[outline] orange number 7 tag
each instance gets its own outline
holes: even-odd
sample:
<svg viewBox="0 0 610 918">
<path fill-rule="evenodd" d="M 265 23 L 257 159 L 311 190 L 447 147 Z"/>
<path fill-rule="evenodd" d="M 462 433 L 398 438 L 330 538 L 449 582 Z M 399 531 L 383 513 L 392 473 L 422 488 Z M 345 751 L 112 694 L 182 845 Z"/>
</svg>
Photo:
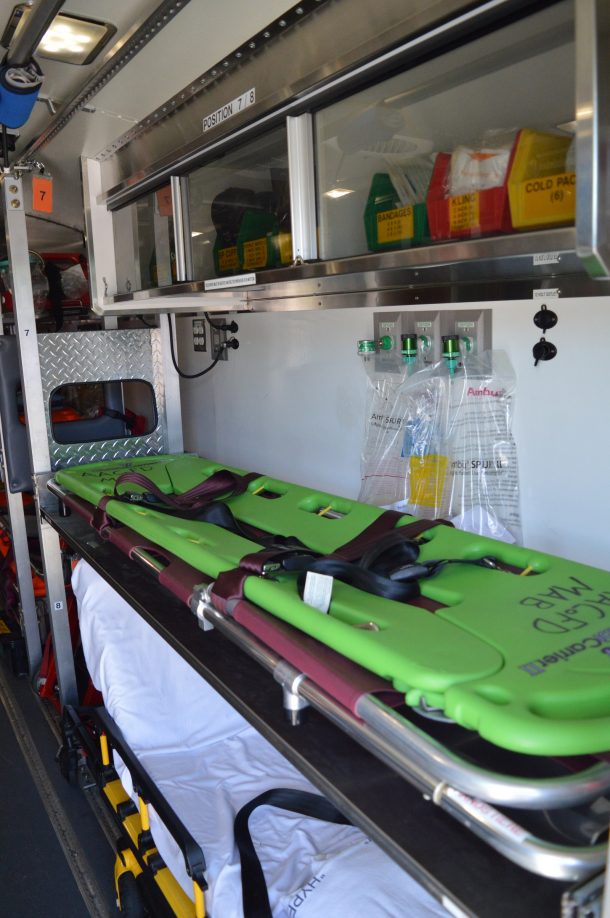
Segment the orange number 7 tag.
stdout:
<svg viewBox="0 0 610 918">
<path fill-rule="evenodd" d="M 34 211 L 46 213 L 52 213 L 53 207 L 53 185 L 51 177 L 35 176 L 32 179 L 32 207 Z"/>
</svg>

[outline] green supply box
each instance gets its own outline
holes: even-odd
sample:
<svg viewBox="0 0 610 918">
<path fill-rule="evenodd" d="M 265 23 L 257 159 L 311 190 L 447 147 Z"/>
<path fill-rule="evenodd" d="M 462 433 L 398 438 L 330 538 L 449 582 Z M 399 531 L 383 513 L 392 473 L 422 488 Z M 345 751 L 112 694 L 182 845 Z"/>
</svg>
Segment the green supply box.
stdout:
<svg viewBox="0 0 610 918">
<path fill-rule="evenodd" d="M 368 251 L 382 251 L 406 248 L 428 242 L 428 222 L 425 202 L 412 205 L 402 206 L 391 179 L 387 173 L 376 173 L 373 177 L 364 216 Z"/>
<path fill-rule="evenodd" d="M 253 271 L 280 266 L 280 256 L 278 242 L 278 235 L 279 231 L 277 217 L 273 214 L 268 212 L 255 210 L 247 210 L 244 215 L 237 239 L 238 258 L 241 268 L 245 271 Z"/>
<path fill-rule="evenodd" d="M 241 268 L 237 244 L 228 244 L 227 241 L 217 234 L 213 250 L 215 272 L 217 276 L 224 276 L 231 275 L 238 272 Z"/>
</svg>

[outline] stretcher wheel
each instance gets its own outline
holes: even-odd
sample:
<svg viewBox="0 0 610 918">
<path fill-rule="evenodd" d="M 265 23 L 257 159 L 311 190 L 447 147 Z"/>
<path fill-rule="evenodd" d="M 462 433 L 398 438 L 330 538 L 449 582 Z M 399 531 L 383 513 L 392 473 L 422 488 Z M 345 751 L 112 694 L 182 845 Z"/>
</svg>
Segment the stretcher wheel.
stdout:
<svg viewBox="0 0 610 918">
<path fill-rule="evenodd" d="M 118 903 L 120 912 L 126 918 L 147 918 L 148 912 L 143 903 L 135 876 L 130 871 L 126 871 L 117 878 Z"/>
</svg>

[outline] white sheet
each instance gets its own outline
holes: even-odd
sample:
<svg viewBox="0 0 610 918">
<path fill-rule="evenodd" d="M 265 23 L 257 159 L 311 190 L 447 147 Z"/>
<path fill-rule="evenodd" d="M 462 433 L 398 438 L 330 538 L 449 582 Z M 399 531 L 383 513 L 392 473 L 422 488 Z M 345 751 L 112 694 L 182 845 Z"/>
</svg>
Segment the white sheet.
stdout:
<svg viewBox="0 0 610 918">
<path fill-rule="evenodd" d="M 315 792 L 315 788 L 182 659 L 90 566 L 81 560 L 74 573 L 72 584 L 77 601 L 84 654 L 94 685 L 102 692 L 106 707 L 136 754 L 205 853 L 209 889 L 206 895 L 207 912 L 214 918 L 243 918 L 239 857 L 232 838 L 235 813 L 252 798 L 273 787 L 288 787 Z M 251 834 L 265 874 L 274 918 L 341 918 L 357 914 L 380 918 L 431 918 L 448 914 L 433 898 L 355 827 L 339 826 L 263 806 L 250 816 Z M 151 809 L 151 830 L 161 856 L 189 896 L 193 887 L 186 874 L 182 855 L 156 814 Z M 129 772 L 117 761 L 127 793 L 133 794 Z"/>
</svg>

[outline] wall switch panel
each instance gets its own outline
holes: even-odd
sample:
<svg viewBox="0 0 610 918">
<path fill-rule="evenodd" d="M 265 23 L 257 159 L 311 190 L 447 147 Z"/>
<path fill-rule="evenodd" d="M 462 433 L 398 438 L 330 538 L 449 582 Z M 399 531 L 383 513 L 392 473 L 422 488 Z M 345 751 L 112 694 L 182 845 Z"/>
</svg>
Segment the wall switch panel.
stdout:
<svg viewBox="0 0 610 918">
<path fill-rule="evenodd" d="M 215 360 L 220 352 L 219 360 L 228 360 L 228 349 L 224 346 L 228 338 L 227 330 L 212 325 L 210 331 L 210 342 L 211 356 L 212 360 Z M 220 321 L 224 321 L 224 317 Z"/>
</svg>

